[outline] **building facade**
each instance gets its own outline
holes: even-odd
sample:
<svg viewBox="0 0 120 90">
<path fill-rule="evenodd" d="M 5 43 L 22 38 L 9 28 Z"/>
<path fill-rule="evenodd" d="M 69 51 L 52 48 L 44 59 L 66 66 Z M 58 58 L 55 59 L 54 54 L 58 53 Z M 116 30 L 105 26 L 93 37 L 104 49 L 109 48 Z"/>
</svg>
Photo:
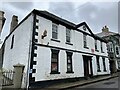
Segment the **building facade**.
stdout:
<svg viewBox="0 0 120 90">
<path fill-rule="evenodd" d="M 3 60 L 2 62 L 3 58 L 2 60 L 3 48 L 1 47 L 2 45 L 1 34 L 5 21 L 6 20 L 4 16 L 4 12 L 2 11 L 0 11 L 0 70 L 2 67 Z"/>
<path fill-rule="evenodd" d="M 107 40 L 107 46 L 108 54 L 110 62 L 110 67 L 111 73 L 113 73 L 118 72 L 116 71 L 120 69 L 120 34 L 118 33 L 110 32 L 108 27 L 106 25 L 104 28 L 103 26 L 102 32 L 97 34 L 98 36 L 103 38 L 103 39 Z"/>
<path fill-rule="evenodd" d="M 88 25 L 84 22 L 81 23 L 77 25 L 68 21 L 58 17 L 46 11 L 43 11 L 33 10 L 30 14 L 23 19 L 23 21 L 18 24 L 7 37 L 4 42 L 5 46 L 4 58 L 3 67 L 5 69 L 13 69 L 13 65 L 18 64 L 16 63 L 25 64 L 24 75 L 22 86 L 24 87 L 28 87 L 34 84 L 35 83 L 42 81 L 48 81 L 64 79 L 85 77 L 86 78 L 95 76 L 100 75 L 105 75 L 110 74 L 109 62 L 108 57 L 106 43 L 106 41 L 100 38 L 93 34 Z"/>
</svg>

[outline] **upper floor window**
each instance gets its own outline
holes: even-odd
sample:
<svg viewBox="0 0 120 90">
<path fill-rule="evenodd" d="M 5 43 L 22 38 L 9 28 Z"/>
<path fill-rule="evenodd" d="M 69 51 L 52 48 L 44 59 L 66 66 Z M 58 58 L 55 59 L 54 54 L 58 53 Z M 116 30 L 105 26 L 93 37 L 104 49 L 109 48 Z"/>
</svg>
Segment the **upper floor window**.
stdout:
<svg viewBox="0 0 120 90">
<path fill-rule="evenodd" d="M 97 50 L 97 40 L 95 40 L 95 50 Z"/>
<path fill-rule="evenodd" d="M 58 68 L 59 64 L 58 66 L 59 59 L 58 61 L 59 57 L 59 50 L 56 50 L 52 49 L 51 52 L 52 50 L 51 57 L 51 73 L 55 73 L 53 74 L 58 73 Z"/>
<path fill-rule="evenodd" d="M 84 44 L 84 48 L 87 48 L 87 35 L 85 34 L 83 34 L 83 38 Z"/>
<path fill-rule="evenodd" d="M 103 43 L 101 42 L 100 46 L 101 44 L 101 52 L 103 52 Z"/>
<path fill-rule="evenodd" d="M 52 25 L 52 38 L 57 39 L 58 39 L 58 25 L 54 23 Z"/>
<path fill-rule="evenodd" d="M 69 42 L 70 44 L 71 40 L 71 30 L 67 28 L 66 29 L 66 42 Z"/>
<path fill-rule="evenodd" d="M 111 42 L 109 42 L 107 46 L 108 50 L 108 52 L 113 52 L 113 43 Z"/>
<path fill-rule="evenodd" d="M 119 55 L 119 47 L 117 45 L 116 50 L 116 54 Z"/>
<path fill-rule="evenodd" d="M 66 52 L 67 54 L 67 73 L 72 73 L 73 72 L 72 63 L 72 54 L 74 54 L 70 52 Z"/>
<path fill-rule="evenodd" d="M 11 48 L 10 49 L 14 48 L 13 47 L 14 41 L 14 36 L 13 34 L 11 44 Z"/>
</svg>

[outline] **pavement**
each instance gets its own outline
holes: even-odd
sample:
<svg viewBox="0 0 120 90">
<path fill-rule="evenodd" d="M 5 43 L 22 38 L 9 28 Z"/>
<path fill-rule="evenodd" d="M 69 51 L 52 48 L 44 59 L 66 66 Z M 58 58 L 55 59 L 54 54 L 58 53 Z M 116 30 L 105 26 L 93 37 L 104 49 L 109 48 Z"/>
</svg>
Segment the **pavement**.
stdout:
<svg viewBox="0 0 120 90">
<path fill-rule="evenodd" d="M 118 77 L 119 75 L 118 73 L 112 74 L 112 75 L 107 75 L 107 76 L 100 76 L 100 77 L 96 77 L 96 78 L 90 78 L 88 80 L 80 80 L 80 81 L 75 81 L 76 82 L 60 83 L 60 84 L 55 84 L 55 85 L 52 85 L 45 88 L 44 89 L 57 89 L 57 90 L 62 90 L 62 89 L 71 89 L 71 88 L 74 88 L 79 86 L 83 86 L 83 85 L 91 84 L 91 83 L 96 83 L 96 82 L 104 81 L 104 80 L 108 80 L 112 78 Z M 43 89 L 43 88 L 42 89 Z"/>
<path fill-rule="evenodd" d="M 63 83 L 58 83 L 48 86 L 44 88 L 38 89 L 37 90 L 44 90 L 44 89 L 47 89 L 48 90 L 51 89 L 52 90 L 55 89 L 55 90 L 62 90 L 62 89 L 71 89 L 71 88 L 74 88 L 79 86 L 87 85 L 92 83 L 96 83 L 96 82 L 104 81 L 104 80 L 107 80 L 112 78 L 118 77 L 120 74 L 116 73 L 111 75 L 106 75 L 106 76 L 99 76 L 99 77 L 90 78 L 86 80 L 84 78 L 83 80 L 79 80 L 79 81 L 72 81 L 72 82 L 63 82 Z M 2 90 L 7 90 L 5 88 L 13 88 L 13 85 L 12 86 L 6 86 L 5 87 L 3 86 L 2 88 L 4 88 Z M 36 89 L 35 90 L 36 90 Z"/>
</svg>

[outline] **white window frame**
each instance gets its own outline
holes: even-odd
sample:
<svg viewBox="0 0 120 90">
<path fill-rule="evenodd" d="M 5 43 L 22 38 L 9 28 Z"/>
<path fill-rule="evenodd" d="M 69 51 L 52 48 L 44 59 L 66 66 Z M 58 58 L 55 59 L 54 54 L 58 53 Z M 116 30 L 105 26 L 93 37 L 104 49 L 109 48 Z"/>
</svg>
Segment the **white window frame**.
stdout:
<svg viewBox="0 0 120 90">
<path fill-rule="evenodd" d="M 71 41 L 71 29 L 67 28 L 66 28 L 66 42 L 70 43 Z M 69 37 L 69 40 L 67 40 L 68 39 Z"/>
<path fill-rule="evenodd" d="M 58 39 L 58 24 L 52 23 L 52 38 L 54 39 Z M 56 36 L 54 36 L 55 33 Z"/>
</svg>

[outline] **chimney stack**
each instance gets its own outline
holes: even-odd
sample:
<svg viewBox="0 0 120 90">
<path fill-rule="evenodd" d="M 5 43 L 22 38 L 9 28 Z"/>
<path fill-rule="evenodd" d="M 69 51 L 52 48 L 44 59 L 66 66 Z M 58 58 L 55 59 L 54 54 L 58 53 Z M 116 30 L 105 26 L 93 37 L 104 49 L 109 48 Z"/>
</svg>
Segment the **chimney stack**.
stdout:
<svg viewBox="0 0 120 90">
<path fill-rule="evenodd" d="M 18 16 L 13 15 L 10 28 L 10 34 L 17 25 L 18 23 Z"/>
<path fill-rule="evenodd" d="M 102 32 L 109 32 L 109 28 L 105 25 L 102 30 Z"/>
<path fill-rule="evenodd" d="M 0 38 L 1 36 L 2 29 L 6 19 L 5 20 L 4 13 L 3 11 L 0 11 Z"/>
</svg>

